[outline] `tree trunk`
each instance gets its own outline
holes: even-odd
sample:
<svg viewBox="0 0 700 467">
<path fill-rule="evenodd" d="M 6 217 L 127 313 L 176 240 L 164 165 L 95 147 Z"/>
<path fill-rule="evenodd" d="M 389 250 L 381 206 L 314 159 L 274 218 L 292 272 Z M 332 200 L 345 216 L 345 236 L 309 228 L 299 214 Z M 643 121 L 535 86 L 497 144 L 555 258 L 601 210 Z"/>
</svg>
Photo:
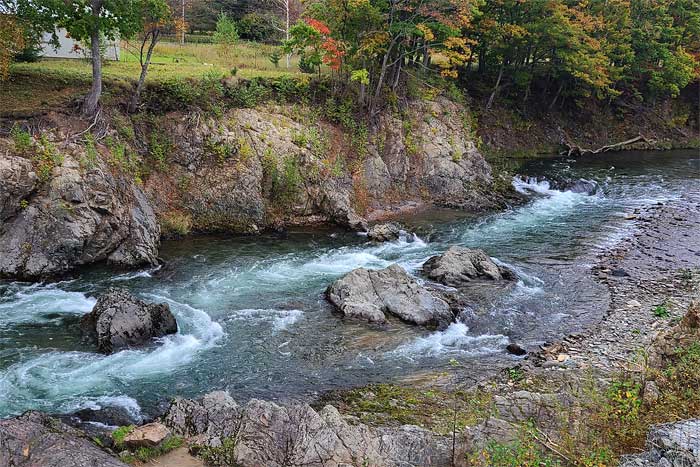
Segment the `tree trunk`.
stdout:
<svg viewBox="0 0 700 467">
<path fill-rule="evenodd" d="M 498 91 L 502 77 L 504 69 L 504 62 L 502 62 L 499 71 L 498 77 L 496 83 L 488 101 L 486 108 L 487 110 L 491 108 L 492 105 Z"/>
<path fill-rule="evenodd" d="M 99 30 L 94 30 L 91 35 L 92 83 L 91 89 L 83 104 L 83 113 L 87 115 L 93 115 L 97 112 L 102 90 L 102 66 L 100 52 L 100 34 Z"/>
<path fill-rule="evenodd" d="M 285 5 L 285 37 L 286 41 L 289 41 L 290 27 L 290 0 L 285 0 L 284 7 Z M 286 54 L 286 68 L 289 69 L 290 67 L 291 54 Z"/>
<path fill-rule="evenodd" d="M 396 89 L 399 83 L 402 66 L 403 60 L 400 60 L 397 64 L 397 68 L 395 73 L 394 80 L 392 86 L 392 90 Z"/>
<path fill-rule="evenodd" d="M 154 48 L 159 38 L 159 32 L 156 31 L 152 33 L 151 39 L 145 60 L 142 59 L 141 68 L 141 72 L 136 89 L 131 99 L 128 110 L 131 113 L 135 112 L 138 106 L 140 98 L 140 95 L 144 85 L 151 59 Z M 145 37 L 144 40 L 146 40 L 148 36 Z"/>
<path fill-rule="evenodd" d="M 552 110 L 564 86 L 564 82 L 563 79 L 559 86 L 555 95 L 554 98 L 547 109 Z"/>
</svg>

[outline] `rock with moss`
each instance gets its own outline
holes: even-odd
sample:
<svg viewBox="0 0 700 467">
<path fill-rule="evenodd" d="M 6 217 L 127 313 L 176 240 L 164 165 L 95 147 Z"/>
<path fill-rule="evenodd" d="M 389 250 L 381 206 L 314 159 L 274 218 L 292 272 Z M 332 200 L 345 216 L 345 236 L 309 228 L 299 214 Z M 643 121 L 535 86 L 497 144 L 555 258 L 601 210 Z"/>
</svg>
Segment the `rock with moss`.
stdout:
<svg viewBox="0 0 700 467">
<path fill-rule="evenodd" d="M 90 167 L 81 167 L 78 148 L 74 148 L 75 153 L 57 154 L 49 166 L 36 156 L 31 160 L 0 153 L 0 172 L 3 182 L 0 189 L 0 277 L 34 280 L 66 273 L 80 266 L 104 261 L 121 266 L 130 266 L 156 264 L 160 237 L 160 231 L 153 211 L 144 194 L 134 180 L 125 175 L 116 173 L 100 160 L 95 160 Z M 43 175 L 39 176 L 33 171 L 41 168 Z M 35 146 L 34 151 L 48 151 Z M 35 170 L 32 164 L 39 164 Z"/>
<path fill-rule="evenodd" d="M 454 316 L 448 304 L 421 285 L 400 266 L 395 264 L 381 270 L 370 270 L 363 268 L 356 269 L 331 284 L 326 293 L 328 300 L 347 317 L 382 324 L 387 322 L 386 313 L 390 314 L 408 323 L 442 329 L 454 321 Z"/>
<path fill-rule="evenodd" d="M 133 296 L 127 291 L 123 289 L 112 288 L 100 296 L 92 311 L 84 316 L 81 321 L 81 329 L 88 340 L 95 342 L 99 351 L 103 353 L 109 354 L 125 348 L 143 346 L 153 339 L 177 332 L 177 323 L 167 304 L 149 304 Z"/>
</svg>

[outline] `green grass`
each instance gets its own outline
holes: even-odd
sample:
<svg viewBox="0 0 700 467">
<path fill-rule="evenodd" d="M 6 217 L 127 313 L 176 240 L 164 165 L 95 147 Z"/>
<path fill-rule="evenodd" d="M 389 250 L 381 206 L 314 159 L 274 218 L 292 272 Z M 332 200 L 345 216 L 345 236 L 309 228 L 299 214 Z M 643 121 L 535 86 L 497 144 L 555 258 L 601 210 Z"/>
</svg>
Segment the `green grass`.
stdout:
<svg viewBox="0 0 700 467">
<path fill-rule="evenodd" d="M 236 76 L 241 78 L 270 77 L 299 74 L 297 60 L 293 60 L 289 69 L 282 65 L 276 69 L 267 57 L 275 50 L 274 46 L 249 42 L 239 42 L 229 62 L 219 56 L 217 46 L 212 44 L 186 44 L 182 46 L 178 44 L 163 42 L 156 46 L 149 71 L 148 80 L 159 80 L 171 78 L 199 77 L 212 71 L 230 75 L 232 69 L 237 68 Z M 40 71 L 44 73 L 58 72 L 64 75 L 89 81 L 91 77 L 91 65 L 88 60 L 78 59 L 44 59 L 34 63 L 19 63 L 12 66 L 12 72 Z M 137 44 L 123 42 L 120 61 L 104 61 L 103 72 L 105 78 L 136 80 L 140 72 Z"/>
<path fill-rule="evenodd" d="M 242 41 L 237 44 L 230 60 L 220 57 L 216 44 L 189 44 L 181 45 L 169 42 L 162 42 L 156 46 L 147 78 L 147 83 L 155 84 L 187 79 L 199 80 L 210 76 L 231 77 L 235 68 L 235 79 L 301 77 L 305 75 L 298 70 L 298 59 L 293 59 L 289 70 L 282 64 L 276 68 L 267 57 L 277 48 L 271 45 Z M 91 82 L 92 71 L 90 61 L 83 59 L 60 59 L 46 58 L 33 63 L 14 63 L 10 69 L 10 78 L 5 82 L 0 82 L 0 116 L 18 117 L 52 110 L 65 105 L 87 93 Z M 103 95 L 105 103 L 112 98 L 121 101 L 132 92 L 134 82 L 138 79 L 140 68 L 136 43 L 123 42 L 120 61 L 105 61 L 103 67 L 104 90 Z"/>
</svg>

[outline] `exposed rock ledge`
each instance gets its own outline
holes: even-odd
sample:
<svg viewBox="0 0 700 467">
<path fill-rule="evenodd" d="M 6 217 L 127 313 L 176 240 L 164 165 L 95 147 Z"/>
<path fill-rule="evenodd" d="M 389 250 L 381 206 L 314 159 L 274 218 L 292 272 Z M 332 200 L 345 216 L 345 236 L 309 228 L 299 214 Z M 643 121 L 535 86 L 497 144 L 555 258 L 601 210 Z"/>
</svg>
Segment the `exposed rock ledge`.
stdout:
<svg viewBox="0 0 700 467">
<path fill-rule="evenodd" d="M 328 405 L 318 412 L 306 404 L 279 405 L 272 402 L 253 399 L 244 405 L 238 405 L 227 392 L 213 392 L 198 400 L 174 399 L 164 418 L 164 423 L 176 434 L 190 438 L 192 443 L 211 448 L 220 448 L 228 438 L 234 442 L 225 444 L 233 451 L 226 453 L 227 459 L 242 467 L 282 467 L 292 465 L 319 467 L 347 465 L 370 465 L 374 467 L 407 466 L 414 465 L 439 467 L 451 465 L 451 440 L 415 426 L 403 426 L 396 428 L 372 428 L 360 423 L 352 423 L 340 415 L 335 407 Z"/>
<path fill-rule="evenodd" d="M 77 158 L 71 154 L 63 154 L 61 163 L 53 168 L 50 180 L 42 181 L 38 176 L 30 159 L 0 153 L 0 259 L 0 277 L 34 280 L 67 272 L 79 266 L 104 261 L 121 266 L 133 266 L 145 264 L 156 264 L 160 237 L 160 230 L 154 213 L 145 195 L 135 183 L 122 175 L 113 173 L 103 161 L 96 160 L 90 168 L 82 167 Z"/>
</svg>

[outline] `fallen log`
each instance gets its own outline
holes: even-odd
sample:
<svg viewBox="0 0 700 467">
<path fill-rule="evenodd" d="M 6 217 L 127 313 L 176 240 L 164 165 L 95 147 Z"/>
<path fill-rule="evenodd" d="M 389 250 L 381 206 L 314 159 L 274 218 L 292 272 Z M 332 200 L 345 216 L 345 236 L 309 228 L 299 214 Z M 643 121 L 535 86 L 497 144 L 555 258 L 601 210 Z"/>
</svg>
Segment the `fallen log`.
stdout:
<svg viewBox="0 0 700 467">
<path fill-rule="evenodd" d="M 611 151 L 623 150 L 625 147 L 638 142 L 648 143 L 650 141 L 641 134 L 633 138 L 613 144 L 606 145 L 596 149 L 583 148 L 571 142 L 568 137 L 562 139 L 562 145 L 566 148 L 566 152 L 563 152 L 568 156 L 574 156 L 593 155 Z"/>
</svg>

